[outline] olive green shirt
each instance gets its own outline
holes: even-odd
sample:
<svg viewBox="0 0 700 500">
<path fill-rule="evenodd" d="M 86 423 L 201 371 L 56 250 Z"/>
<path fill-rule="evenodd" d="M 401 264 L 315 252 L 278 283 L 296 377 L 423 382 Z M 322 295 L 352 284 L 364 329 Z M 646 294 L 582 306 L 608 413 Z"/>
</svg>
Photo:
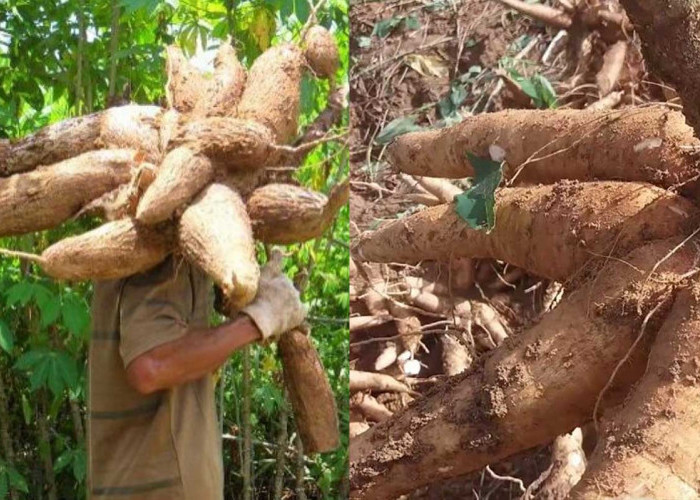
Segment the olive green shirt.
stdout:
<svg viewBox="0 0 700 500">
<path fill-rule="evenodd" d="M 89 357 L 89 465 L 88 498 L 93 499 L 166 500 L 223 500 L 223 473 L 221 439 L 216 414 L 213 377 L 209 375 L 195 381 L 147 395 L 140 394 L 127 381 L 126 366 L 137 357 L 153 348 L 185 335 L 190 327 L 207 327 L 211 305 L 211 282 L 203 272 L 181 259 L 171 258 L 145 273 L 122 279 L 95 283 L 92 310 L 93 328 Z"/>
</svg>

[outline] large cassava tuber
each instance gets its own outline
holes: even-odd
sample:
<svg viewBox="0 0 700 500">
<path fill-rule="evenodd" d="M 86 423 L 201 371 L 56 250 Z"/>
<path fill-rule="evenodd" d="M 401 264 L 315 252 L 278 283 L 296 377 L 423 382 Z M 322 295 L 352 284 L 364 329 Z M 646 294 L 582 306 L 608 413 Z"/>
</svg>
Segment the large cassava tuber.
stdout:
<svg viewBox="0 0 700 500">
<path fill-rule="evenodd" d="M 498 259 L 523 268 L 534 274 L 556 280 L 565 280 L 581 270 L 589 259 L 623 254 L 648 240 L 666 238 L 683 232 L 694 219 L 698 211 L 689 200 L 648 184 L 617 182 L 584 183 L 563 182 L 558 184 L 526 188 L 504 188 L 497 192 L 495 212 L 496 225 L 491 232 L 472 229 L 460 218 L 451 204 L 427 208 L 413 215 L 386 224 L 373 233 L 363 235 L 355 247 L 357 256 L 368 261 L 415 263 L 425 259 L 448 260 L 452 257 L 477 257 Z"/>
<path fill-rule="evenodd" d="M 286 44 L 270 48 L 259 57 L 255 61 L 249 72 L 248 82 L 238 107 L 238 116 L 242 119 L 251 120 L 269 128 L 278 144 L 288 143 L 297 133 L 300 97 L 300 88 L 304 59 L 301 51 L 296 45 Z"/>
<path fill-rule="evenodd" d="M 91 150 L 111 148 L 120 148 L 137 150 L 149 161 L 157 161 L 161 153 L 159 133 L 160 122 L 164 114 L 161 108 L 153 106 L 126 105 L 79 117 L 69 119 L 46 127 L 34 133 L 17 140 L 4 143 L 0 149 L 0 177 L 5 177 L 16 173 L 29 171 L 41 165 L 51 165 Z"/>
<path fill-rule="evenodd" d="M 339 209 L 347 203 L 349 195 L 349 183 L 345 182 L 334 187 L 328 198 L 321 194 L 297 186 L 286 184 L 269 184 L 255 190 L 247 200 L 247 208 L 251 218 L 256 238 L 266 243 L 279 244 L 287 244 L 304 241 L 321 236 L 333 221 Z"/>
<path fill-rule="evenodd" d="M 202 95 L 202 91 L 205 87 L 205 81 L 203 75 L 194 67 L 193 67 L 180 48 L 173 46 L 169 46 L 166 50 L 166 70 L 168 78 L 166 85 L 166 97 L 169 107 L 181 112 L 188 112 L 192 111 Z"/>
<path fill-rule="evenodd" d="M 570 498 L 579 499 L 619 498 L 624 495 L 647 498 L 697 498 L 700 431 L 697 424 L 700 418 L 700 387 L 695 383 L 699 373 L 700 289 L 696 282 L 679 292 L 673 305 L 657 335 L 648 358 L 646 375 L 630 393 L 628 402 L 622 409 L 611 412 L 582 480 L 572 493 Z M 663 449 L 663 455 L 659 457 L 659 449 Z M 658 467 L 659 459 L 665 465 Z"/>
<path fill-rule="evenodd" d="M 179 221 L 178 234 L 179 247 L 186 258 L 206 272 L 222 290 L 230 306 L 239 309 L 251 302 L 257 293 L 260 272 L 255 255 L 255 246 L 250 221 L 244 204 L 237 192 L 223 184 L 215 183 L 208 186 L 183 213 Z"/>
<path fill-rule="evenodd" d="M 479 370 L 449 380 L 429 396 L 416 401 L 402 412 L 355 438 L 350 445 L 352 498 L 393 499 L 420 486 L 477 470 L 520 451 L 551 441 L 556 435 L 566 432 L 590 419 L 594 405 L 620 359 L 630 350 L 645 315 L 660 303 L 662 313 L 647 327 L 652 331 L 659 329 L 663 312 L 667 312 L 682 276 L 693 265 L 694 251 L 686 246 L 666 260 L 658 270 L 665 279 L 645 281 L 647 273 L 681 241 L 677 238 L 653 243 L 637 249 L 622 259 L 607 261 L 598 276 L 590 278 L 536 325 L 502 347 L 491 352 Z M 603 408 L 623 401 L 627 387 L 644 373 L 651 334 L 635 349 L 603 399 Z"/>
<path fill-rule="evenodd" d="M 235 118 L 211 117 L 188 122 L 180 128 L 177 134 L 173 137 L 169 146 L 171 150 L 182 146 L 186 146 L 195 151 L 206 155 L 213 159 L 218 160 L 231 169 L 241 168 L 263 168 L 273 150 L 273 138 L 267 128 L 254 121 Z"/>
<path fill-rule="evenodd" d="M 319 76 L 330 79 L 334 77 L 339 67 L 339 60 L 338 49 L 334 39 L 330 32 L 322 26 L 312 26 L 306 34 L 305 42 L 306 46 L 304 54 L 312 70 Z"/>
<path fill-rule="evenodd" d="M 236 108 L 244 90 L 247 76 L 245 69 L 237 58 L 235 50 L 231 44 L 223 42 L 218 51 L 214 63 L 215 68 L 212 80 L 209 81 L 203 96 L 194 106 L 194 115 L 219 116 L 230 116 L 235 114 Z"/>
<path fill-rule="evenodd" d="M 174 243 L 174 231 L 168 227 L 145 227 L 136 225 L 131 219 L 123 219 L 104 224 L 97 228 L 80 235 L 66 238 L 50 246 L 39 256 L 4 250 L 0 252 L 12 256 L 17 256 L 34 261 L 50 276 L 58 279 L 73 280 L 102 280 L 119 278 L 146 271 L 159 263 L 172 251 Z"/>
<path fill-rule="evenodd" d="M 211 160 L 206 156 L 194 153 L 191 149 L 183 146 L 170 151 L 161 165 L 157 176 L 145 192 L 139 203 L 136 214 L 136 219 L 142 224 L 153 224 L 170 218 L 177 209 L 190 201 L 201 190 L 214 179 L 215 171 Z"/>
<path fill-rule="evenodd" d="M 136 150 L 104 150 L 84 153 L 56 164 L 40 167 L 33 171 L 14 175 L 7 178 L 0 178 L 0 235 L 13 235 L 51 228 L 76 214 L 88 202 L 130 180 L 135 163 Z"/>
<path fill-rule="evenodd" d="M 505 161 L 504 178 L 519 183 L 552 183 L 561 179 L 642 181 L 665 187 L 680 185 L 694 181 L 700 173 L 695 152 L 700 148 L 700 143 L 680 112 L 658 106 L 654 107 L 623 109 L 618 111 L 542 110 L 510 110 L 473 116 L 454 126 L 444 129 L 414 132 L 399 136 L 389 147 L 390 162 L 399 170 L 413 175 L 439 177 L 461 178 L 474 176 L 474 171 L 466 152 L 482 157 Z"/>
<path fill-rule="evenodd" d="M 305 453 L 327 452 L 336 449 L 340 441 L 336 403 L 321 361 L 308 335 L 298 330 L 283 333 L 278 342 L 278 347 L 283 363 L 285 384 L 294 410 L 297 428 L 303 443 Z"/>
</svg>

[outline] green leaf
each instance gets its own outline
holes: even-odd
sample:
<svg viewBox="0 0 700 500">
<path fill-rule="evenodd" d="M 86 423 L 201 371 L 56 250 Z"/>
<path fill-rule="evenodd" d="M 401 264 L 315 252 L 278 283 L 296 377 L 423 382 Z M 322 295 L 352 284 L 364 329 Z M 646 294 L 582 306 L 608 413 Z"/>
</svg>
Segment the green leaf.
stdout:
<svg viewBox="0 0 700 500">
<path fill-rule="evenodd" d="M 9 478 L 5 468 L 0 466 L 0 500 L 4 500 L 8 496 L 9 492 Z"/>
<path fill-rule="evenodd" d="M 78 369 L 75 361 L 66 351 L 51 351 L 44 349 L 37 349 L 26 353 L 18 359 L 14 367 L 29 373 L 30 386 L 32 390 L 36 390 L 42 387 L 48 387 L 56 397 L 63 394 L 64 390 L 75 388 L 78 383 Z"/>
<path fill-rule="evenodd" d="M 516 69 L 510 69 L 509 73 L 512 79 L 518 84 L 525 94 L 529 96 L 537 108 L 552 108 L 556 107 L 557 99 L 556 92 L 547 78 L 540 74 L 536 74 L 529 78 L 522 76 Z"/>
<path fill-rule="evenodd" d="M 74 295 L 70 294 L 64 296 L 61 306 L 61 315 L 64 324 L 70 333 L 78 337 L 84 337 L 90 322 L 89 310 L 84 302 Z"/>
<path fill-rule="evenodd" d="M 160 1 L 161 0 L 121 0 L 121 4 L 125 9 L 124 14 L 132 14 L 138 10 L 143 9 L 149 13 L 153 12 L 157 7 Z"/>
<path fill-rule="evenodd" d="M 6 298 L 6 303 L 9 307 L 19 303 L 20 305 L 25 306 L 31 299 L 33 292 L 33 284 L 26 281 L 22 281 L 12 286 L 5 292 Z"/>
<path fill-rule="evenodd" d="M 463 193 L 455 197 L 455 209 L 458 215 L 473 229 L 485 229 L 489 231 L 494 227 L 495 223 L 494 207 L 495 203 L 495 191 L 501 181 L 502 175 L 502 168 L 501 163 L 478 157 L 468 152 L 467 155 L 475 171 L 475 175 L 472 186 Z"/>
<path fill-rule="evenodd" d="M 446 118 L 452 117 L 456 115 L 457 111 L 466 99 L 468 95 L 465 86 L 455 81 L 451 85 L 449 94 L 438 102 L 438 107 L 441 117 Z"/>
<path fill-rule="evenodd" d="M 33 418 L 33 411 L 25 394 L 23 394 L 21 399 L 22 403 L 22 411 L 24 419 L 26 425 L 29 425 Z"/>
<path fill-rule="evenodd" d="M 46 357 L 43 357 L 30 374 L 29 378 L 30 382 L 30 386 L 31 390 L 35 391 L 40 388 L 46 386 L 47 382 L 49 381 L 51 369 L 50 365 L 51 361 Z"/>
<path fill-rule="evenodd" d="M 421 25 L 419 20 L 416 15 L 412 15 L 407 17 L 404 19 L 404 25 L 407 30 L 416 30 L 420 29 Z"/>
<path fill-rule="evenodd" d="M 73 449 L 66 449 L 56 460 L 54 464 L 54 472 L 60 472 L 68 466 L 70 465 L 73 459 Z"/>
<path fill-rule="evenodd" d="M 557 98 L 556 93 L 551 83 L 547 78 L 540 74 L 536 74 L 533 78 L 535 82 L 538 93 L 543 103 L 543 107 L 552 108 L 556 107 Z"/>
<path fill-rule="evenodd" d="M 14 367 L 15 369 L 24 370 L 30 370 L 40 362 L 42 358 L 45 354 L 45 350 L 30 350 L 25 353 L 15 362 Z"/>
<path fill-rule="evenodd" d="M 229 31 L 228 24 L 227 20 L 222 20 L 215 25 L 211 33 L 212 36 L 219 39 L 225 39 Z"/>
<path fill-rule="evenodd" d="M 396 16 L 391 18 L 379 21 L 373 28 L 372 35 L 375 35 L 381 38 L 385 38 L 403 21 L 403 17 Z"/>
<path fill-rule="evenodd" d="M 0 347 L 10 355 L 14 347 L 15 338 L 14 336 L 14 332 L 12 331 L 4 320 L 0 319 Z"/>
<path fill-rule="evenodd" d="M 41 326 L 44 327 L 54 323 L 59 316 L 60 312 L 60 305 L 59 298 L 47 288 L 39 284 L 35 284 L 34 289 L 34 297 L 41 314 Z"/>
<path fill-rule="evenodd" d="M 14 489 L 20 491 L 24 493 L 28 493 L 28 487 L 25 479 L 17 470 L 10 466 L 7 470 L 9 479 L 10 486 Z"/>
<path fill-rule="evenodd" d="M 69 356 L 66 352 L 61 351 L 57 353 L 54 365 L 55 374 L 60 376 L 54 377 L 62 381 L 62 387 L 56 392 L 57 396 L 62 391 L 63 387 L 68 388 L 72 388 L 76 386 L 78 382 L 78 370 L 74 359 Z"/>
<path fill-rule="evenodd" d="M 81 483 L 85 480 L 87 469 L 87 460 L 85 452 L 82 448 L 77 450 L 75 450 L 73 458 L 73 473 L 76 480 Z"/>
<path fill-rule="evenodd" d="M 375 142 L 380 145 L 389 143 L 396 137 L 403 134 L 419 130 L 422 128 L 414 123 L 417 118 L 409 116 L 395 119 L 388 124 L 384 128 L 375 138 Z"/>
</svg>

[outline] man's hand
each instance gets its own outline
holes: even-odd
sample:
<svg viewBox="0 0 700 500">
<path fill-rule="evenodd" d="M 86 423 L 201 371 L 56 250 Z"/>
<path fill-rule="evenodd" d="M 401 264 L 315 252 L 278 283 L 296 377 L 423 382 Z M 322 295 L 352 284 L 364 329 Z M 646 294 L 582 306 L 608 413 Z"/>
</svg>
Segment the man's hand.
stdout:
<svg viewBox="0 0 700 500">
<path fill-rule="evenodd" d="M 282 273 L 282 256 L 278 251 L 271 255 L 270 261 L 262 268 L 257 295 L 253 302 L 240 311 L 249 316 L 260 331 L 264 340 L 277 336 L 302 324 L 306 315 L 306 310 L 300 299 L 300 295 L 289 278 Z"/>
</svg>

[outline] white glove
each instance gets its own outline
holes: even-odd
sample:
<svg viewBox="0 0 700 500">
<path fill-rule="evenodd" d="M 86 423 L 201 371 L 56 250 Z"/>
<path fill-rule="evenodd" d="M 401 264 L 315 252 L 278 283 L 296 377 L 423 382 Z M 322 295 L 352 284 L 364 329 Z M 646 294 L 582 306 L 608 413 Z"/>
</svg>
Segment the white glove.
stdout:
<svg viewBox="0 0 700 500">
<path fill-rule="evenodd" d="M 306 317 L 306 309 L 300 299 L 300 295 L 289 278 L 282 273 L 282 255 L 278 252 L 273 252 L 268 263 L 262 268 L 256 298 L 240 311 L 250 317 L 259 329 L 264 340 L 279 336 L 283 333 L 301 325 Z"/>
</svg>

